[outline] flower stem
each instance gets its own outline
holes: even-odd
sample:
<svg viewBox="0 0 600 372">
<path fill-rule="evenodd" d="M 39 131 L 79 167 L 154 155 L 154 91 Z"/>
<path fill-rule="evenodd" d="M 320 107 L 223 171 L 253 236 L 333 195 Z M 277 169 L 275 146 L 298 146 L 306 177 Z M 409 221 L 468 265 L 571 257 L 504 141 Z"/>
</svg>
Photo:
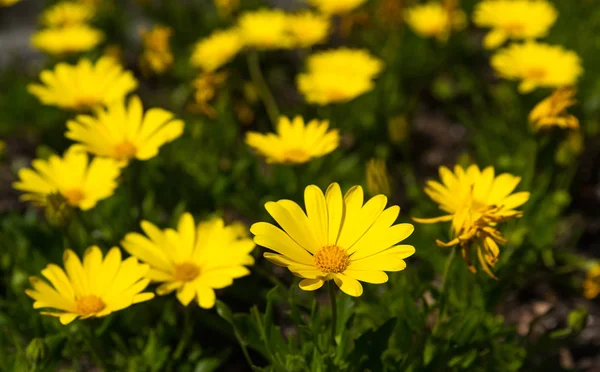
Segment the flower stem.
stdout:
<svg viewBox="0 0 600 372">
<path fill-rule="evenodd" d="M 438 319 L 433 330 L 434 335 L 436 333 L 446 312 L 446 307 L 448 296 L 447 290 L 448 288 L 448 279 L 451 268 L 456 257 L 457 247 L 453 247 L 451 250 L 446 262 L 445 268 L 443 274 L 441 287 L 440 300 L 440 305 Z"/>
<path fill-rule="evenodd" d="M 329 282 L 329 295 L 331 306 L 332 317 L 331 332 L 331 337 L 334 347 L 336 346 L 336 342 L 335 338 L 336 334 L 337 316 L 337 309 L 336 298 L 335 285 L 331 279 Z"/>
<path fill-rule="evenodd" d="M 247 62 L 251 78 L 258 90 L 259 95 L 264 105 L 273 127 L 276 128 L 279 118 L 279 111 L 275 100 L 265 80 L 260 67 L 258 53 L 255 51 L 250 51 L 247 58 Z"/>
</svg>

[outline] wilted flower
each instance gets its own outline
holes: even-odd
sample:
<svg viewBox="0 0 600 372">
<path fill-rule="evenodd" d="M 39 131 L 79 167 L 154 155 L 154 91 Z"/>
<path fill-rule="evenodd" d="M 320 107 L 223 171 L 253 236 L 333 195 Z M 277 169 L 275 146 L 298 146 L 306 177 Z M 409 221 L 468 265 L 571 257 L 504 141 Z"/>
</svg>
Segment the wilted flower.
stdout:
<svg viewBox="0 0 600 372">
<path fill-rule="evenodd" d="M 555 46 L 543 43 L 539 43 L 530 41 L 523 44 L 512 44 L 493 55 L 491 59 L 492 66 L 501 77 L 511 80 L 520 80 L 519 89 L 520 93 L 527 93 L 538 87 L 561 87 L 574 85 L 579 77 L 583 72 L 580 59 L 576 53 L 572 51 L 565 50 L 560 46 Z"/>
<path fill-rule="evenodd" d="M 212 34 L 196 43 L 191 58 L 191 65 L 198 67 L 207 72 L 212 72 L 233 59 L 243 46 L 241 34 L 235 29 L 215 31 Z"/>
<path fill-rule="evenodd" d="M 63 257 L 64 269 L 54 264 L 49 264 L 41 273 L 52 285 L 48 285 L 44 280 L 34 276 L 30 277 L 30 281 L 33 288 L 25 291 L 27 295 L 35 300 L 33 308 L 52 308 L 57 310 L 49 311 L 42 311 L 40 314 L 59 317 L 61 324 L 67 324 L 78 318 L 102 317 L 135 304 L 152 299 L 155 294 L 143 291 L 150 282 L 144 277 L 151 267 L 138 263 L 137 258 L 131 257 L 122 262 L 120 249 L 114 246 L 103 259 L 101 250 L 96 246 L 91 246 L 84 252 L 83 264 L 77 255 L 71 250 L 66 250 Z"/>
<path fill-rule="evenodd" d="M 391 187 L 388 173 L 384 159 L 372 159 L 368 161 L 366 168 L 366 183 L 367 189 L 371 195 L 384 194 L 382 195 L 391 196 Z"/>
<path fill-rule="evenodd" d="M 596 297 L 600 294 L 600 264 L 596 264 L 590 268 L 587 272 L 586 277 L 583 283 L 584 295 L 587 299 L 592 299 Z"/>
<path fill-rule="evenodd" d="M 34 47 L 52 55 L 60 55 L 84 52 L 90 50 L 103 41 L 104 37 L 103 32 L 99 30 L 86 25 L 72 25 L 66 27 L 45 29 L 37 32 L 31 37 L 31 42 Z"/>
<path fill-rule="evenodd" d="M 199 111 L 211 119 L 215 119 L 217 115 L 216 111 L 210 103 L 215 97 L 219 88 L 226 82 L 227 76 L 226 72 L 204 72 L 195 79 L 192 83 L 195 90 L 194 95 L 194 102 L 189 105 L 188 109 L 193 112 Z"/>
<path fill-rule="evenodd" d="M 40 73 L 40 79 L 44 85 L 32 84 L 28 85 L 28 91 L 37 97 L 43 104 L 55 106 L 65 109 L 88 111 L 93 108 L 106 105 L 116 101 L 123 100 L 126 95 L 137 87 L 137 81 L 131 72 L 125 70 L 110 57 L 101 57 L 94 66 L 89 59 L 81 59 L 75 66 L 64 63 L 57 64 L 54 70 L 45 70 Z"/>
<path fill-rule="evenodd" d="M 54 4 L 43 12 L 40 20 L 43 25 L 49 27 L 63 27 L 84 24 L 92 19 L 95 15 L 95 8 L 88 4 L 72 2 L 73 1 L 65 1 Z"/>
<path fill-rule="evenodd" d="M 578 119 L 573 115 L 566 112 L 566 108 L 573 106 L 576 102 L 574 98 L 577 90 L 570 88 L 558 88 L 551 95 L 536 105 L 530 113 L 529 120 L 533 126 L 534 130 L 538 130 L 555 126 L 563 128 L 578 129 L 579 125 Z"/>
<path fill-rule="evenodd" d="M 327 17 L 311 12 L 307 11 L 295 14 L 287 15 L 288 31 L 293 37 L 294 44 L 300 47 L 306 48 L 325 41 L 328 35 L 330 26 L 330 21 Z"/>
<path fill-rule="evenodd" d="M 280 200 L 276 202 L 266 202 L 265 207 L 281 228 L 265 222 L 259 222 L 252 225 L 250 231 L 255 235 L 254 242 L 277 253 L 264 252 L 264 257 L 276 265 L 286 267 L 295 275 L 303 279 L 299 283 L 300 288 L 307 291 L 319 289 L 327 280 L 333 280 L 342 291 L 351 296 L 361 296 L 363 289 L 359 281 L 376 284 L 387 282 L 389 276 L 383 271 L 401 271 L 407 266 L 404 260 L 415 252 L 414 246 L 397 244 L 411 235 L 414 230 L 413 225 L 405 223 L 394 225 L 400 210 L 397 205 L 386 209 L 387 197 L 378 194 L 363 205 L 364 198 L 362 188 L 358 186 L 351 187 L 343 198 L 340 187 L 337 183 L 332 183 L 324 194 L 316 185 L 310 185 L 305 189 L 304 198 L 306 209 L 306 214 L 299 205 L 290 200 Z"/>
<path fill-rule="evenodd" d="M 293 44 L 293 39 L 291 35 L 288 31 L 288 19 L 286 13 L 277 9 L 262 9 L 244 13 L 238 18 L 238 30 L 244 45 L 258 49 L 269 49 L 290 48 Z"/>
<path fill-rule="evenodd" d="M 131 254 L 150 264 L 152 268 L 147 275 L 150 280 L 163 283 L 158 287 L 156 293 L 162 296 L 177 290 L 177 298 L 186 307 L 195 297 L 199 306 L 205 308 L 213 308 L 216 298 L 214 290 L 230 286 L 234 279 L 250 274 L 249 268 L 244 267 L 255 263 L 250 253 L 255 246 L 251 238 L 241 238 L 237 227 L 225 226 L 222 218 L 215 218 L 196 225 L 190 213 L 184 213 L 180 218 L 177 230 L 168 228 L 161 230 L 151 223 L 144 220 L 140 225 L 148 237 L 138 233 L 127 233 L 121 245 Z"/>
<path fill-rule="evenodd" d="M 293 164 L 304 163 L 316 158 L 323 156 L 331 152 L 337 148 L 339 144 L 339 135 L 336 129 L 328 131 L 329 121 L 324 121 L 312 120 L 305 125 L 303 118 L 297 115 L 292 121 L 285 117 L 280 117 L 277 128 L 277 133 L 262 134 L 257 132 L 247 132 L 245 142 L 266 158 L 267 162 L 272 163 Z"/>
<path fill-rule="evenodd" d="M 107 109 L 98 109 L 95 116 L 80 115 L 67 123 L 68 130 L 65 136 L 79 143 L 78 147 L 97 156 L 112 158 L 126 164 L 132 159 L 147 160 L 157 155 L 160 147 L 177 138 L 183 133 L 184 125 L 183 121 L 175 119 L 173 113 L 160 108 L 151 108 L 144 114 L 141 100 L 137 96 L 133 96 L 127 105 L 125 100 L 111 104 Z"/>
<path fill-rule="evenodd" d="M 368 0 L 308 0 L 309 3 L 316 8 L 322 13 L 327 15 L 331 15 L 345 13 L 349 12 L 354 9 L 358 7 Z"/>
<path fill-rule="evenodd" d="M 473 18 L 475 24 L 480 27 L 492 28 L 486 36 L 484 40 L 484 46 L 490 49 L 498 47 L 508 39 L 532 39 L 546 36 L 550 28 L 557 19 L 558 13 L 552 4 L 546 1 L 534 0 L 485 0 L 478 3 L 475 8 Z"/>
<path fill-rule="evenodd" d="M 140 59 L 140 63 L 142 70 L 147 72 L 150 71 L 157 74 L 161 74 L 170 69 L 173 63 L 173 54 L 172 54 L 169 42 L 173 32 L 172 28 L 161 25 L 154 25 L 150 31 L 143 29 L 141 33 L 144 49 Z"/>
<path fill-rule="evenodd" d="M 506 240 L 496 228 L 498 223 L 522 216 L 522 212 L 514 210 L 529 200 L 530 192 L 519 192 L 512 194 L 521 179 L 507 173 L 495 177 L 494 167 L 488 167 L 481 171 L 477 165 L 471 165 L 465 170 L 457 165 L 452 173 L 447 167 L 440 167 L 439 172 L 443 185 L 435 181 L 428 181 L 425 191 L 430 198 L 438 203 L 440 209 L 449 214 L 443 216 L 429 219 L 413 218 L 418 223 L 432 223 L 452 221 L 452 227 L 453 239 L 446 244 L 437 239 L 436 244 L 442 247 L 449 247 L 460 245 L 463 257 L 468 265 L 469 270 L 475 273 L 476 269 L 471 263 L 470 255 L 471 247 L 475 247 L 479 261 L 483 270 L 491 277 L 495 278 L 490 269 L 497 262 L 500 251 L 497 244 L 505 244 Z"/>
<path fill-rule="evenodd" d="M 448 9 L 440 3 L 434 2 L 424 4 L 416 5 L 405 10 L 405 19 L 410 28 L 421 37 L 435 37 L 439 40 L 443 41 L 447 39 L 452 30 L 459 30 L 465 27 L 466 21 L 466 16 L 462 10 L 458 9 Z"/>
</svg>

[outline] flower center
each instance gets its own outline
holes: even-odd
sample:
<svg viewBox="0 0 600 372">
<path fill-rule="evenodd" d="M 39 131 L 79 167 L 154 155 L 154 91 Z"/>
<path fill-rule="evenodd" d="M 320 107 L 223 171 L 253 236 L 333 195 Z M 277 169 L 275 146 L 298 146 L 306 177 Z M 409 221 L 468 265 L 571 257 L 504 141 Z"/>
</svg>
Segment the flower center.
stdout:
<svg viewBox="0 0 600 372">
<path fill-rule="evenodd" d="M 79 205 L 80 202 L 84 199 L 84 195 L 82 191 L 79 189 L 70 189 L 63 193 L 63 196 L 66 198 L 70 205 L 75 206 Z"/>
<path fill-rule="evenodd" d="M 309 161 L 307 160 L 311 157 L 310 156 L 305 150 L 301 149 L 290 149 L 292 150 L 287 150 L 284 155 L 284 158 L 288 161 L 294 163 L 299 163 Z"/>
<path fill-rule="evenodd" d="M 176 280 L 179 281 L 188 282 L 194 280 L 199 274 L 200 270 L 198 266 L 192 263 L 185 262 L 175 266 L 175 273 L 174 275 Z"/>
<path fill-rule="evenodd" d="M 524 25 L 521 23 L 509 23 L 511 24 L 507 24 L 503 27 L 506 32 L 516 36 L 520 35 L 524 30 Z"/>
<path fill-rule="evenodd" d="M 525 72 L 525 77 L 532 80 L 540 80 L 546 76 L 546 71 L 544 68 L 538 67 L 534 67 L 529 69 L 529 70 Z"/>
<path fill-rule="evenodd" d="M 87 315 L 97 313 L 103 310 L 106 306 L 102 299 L 97 296 L 93 295 L 88 295 L 80 298 L 76 299 L 77 312 L 81 315 Z"/>
<path fill-rule="evenodd" d="M 337 274 L 343 272 L 348 267 L 350 260 L 348 255 L 345 250 L 336 245 L 329 245 L 321 248 L 314 256 L 314 263 L 316 267 L 324 273 L 328 274 L 333 273 Z"/>
<path fill-rule="evenodd" d="M 121 160 L 129 160 L 133 158 L 137 152 L 137 148 L 130 142 L 126 140 L 126 141 L 123 142 L 115 146 L 114 153 L 114 157 L 117 158 Z"/>
</svg>

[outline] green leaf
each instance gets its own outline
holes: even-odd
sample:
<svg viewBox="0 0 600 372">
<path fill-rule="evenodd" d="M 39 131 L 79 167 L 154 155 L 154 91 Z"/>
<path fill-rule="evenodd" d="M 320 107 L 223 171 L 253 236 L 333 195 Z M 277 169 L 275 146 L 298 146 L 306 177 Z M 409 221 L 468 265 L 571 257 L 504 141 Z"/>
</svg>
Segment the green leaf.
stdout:
<svg viewBox="0 0 600 372">
<path fill-rule="evenodd" d="M 388 343 L 391 335 L 396 325 L 396 318 L 391 318 L 376 330 L 370 329 L 361 335 L 355 342 L 355 347 L 351 354 L 350 364 L 355 370 L 362 371 L 369 369 L 372 371 L 383 371 L 382 359 L 382 355 L 388 348 Z"/>
</svg>

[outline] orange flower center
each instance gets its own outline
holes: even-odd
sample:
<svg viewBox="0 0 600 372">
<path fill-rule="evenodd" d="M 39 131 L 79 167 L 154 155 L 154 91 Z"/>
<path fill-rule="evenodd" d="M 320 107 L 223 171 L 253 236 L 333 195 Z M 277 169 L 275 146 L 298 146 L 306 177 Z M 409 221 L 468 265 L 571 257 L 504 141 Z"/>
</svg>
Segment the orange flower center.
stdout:
<svg viewBox="0 0 600 372">
<path fill-rule="evenodd" d="M 546 76 L 547 72 L 544 68 L 538 67 L 534 67 L 529 69 L 529 70 L 525 72 L 525 77 L 532 80 L 540 80 L 544 78 Z"/>
<path fill-rule="evenodd" d="M 290 149 L 292 150 L 288 150 L 284 153 L 284 157 L 285 161 L 292 163 L 300 163 L 305 162 L 309 160 L 310 156 L 305 150 L 301 149 Z"/>
<path fill-rule="evenodd" d="M 504 26 L 504 30 L 508 33 L 509 33 L 513 35 L 519 35 L 523 32 L 525 27 L 524 26 L 522 23 L 511 23 Z"/>
<path fill-rule="evenodd" d="M 75 206 L 79 205 L 80 202 L 84 199 L 84 195 L 82 191 L 79 189 L 70 189 L 63 193 L 63 195 L 70 205 Z"/>
<path fill-rule="evenodd" d="M 114 153 L 114 157 L 121 160 L 129 160 L 133 158 L 136 154 L 137 152 L 137 148 L 130 142 L 126 140 L 126 141 L 123 142 L 115 146 Z"/>
<path fill-rule="evenodd" d="M 175 273 L 174 275 L 176 280 L 179 281 L 188 282 L 193 280 L 199 275 L 200 271 L 199 267 L 193 263 L 185 262 L 175 266 Z"/>
<path fill-rule="evenodd" d="M 316 267 L 324 273 L 328 274 L 332 273 L 334 274 L 341 273 L 346 270 L 350 262 L 349 256 L 344 249 L 336 245 L 329 245 L 321 248 L 314 256 L 314 263 Z"/>
<path fill-rule="evenodd" d="M 77 311 L 80 315 L 87 315 L 97 313 L 103 310 L 106 306 L 102 299 L 97 296 L 93 295 L 89 295 L 76 299 L 76 303 Z"/>
</svg>

